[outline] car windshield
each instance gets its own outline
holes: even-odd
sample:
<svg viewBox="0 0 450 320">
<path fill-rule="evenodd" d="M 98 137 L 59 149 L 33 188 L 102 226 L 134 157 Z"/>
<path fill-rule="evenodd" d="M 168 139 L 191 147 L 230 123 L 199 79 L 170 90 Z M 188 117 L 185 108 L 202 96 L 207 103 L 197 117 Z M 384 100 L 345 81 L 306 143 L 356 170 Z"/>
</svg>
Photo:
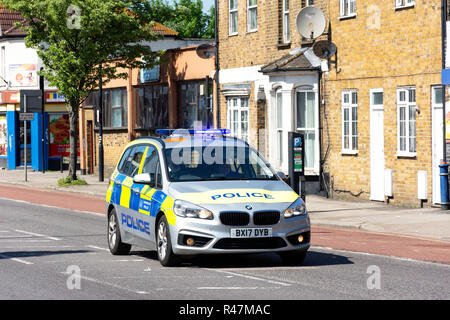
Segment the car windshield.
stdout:
<svg viewBox="0 0 450 320">
<path fill-rule="evenodd" d="M 253 149 L 246 147 L 187 147 L 183 148 L 173 148 L 165 150 L 169 178 L 172 182 L 193 181 L 237 180 L 277 180 L 276 176 L 267 163 Z"/>
</svg>

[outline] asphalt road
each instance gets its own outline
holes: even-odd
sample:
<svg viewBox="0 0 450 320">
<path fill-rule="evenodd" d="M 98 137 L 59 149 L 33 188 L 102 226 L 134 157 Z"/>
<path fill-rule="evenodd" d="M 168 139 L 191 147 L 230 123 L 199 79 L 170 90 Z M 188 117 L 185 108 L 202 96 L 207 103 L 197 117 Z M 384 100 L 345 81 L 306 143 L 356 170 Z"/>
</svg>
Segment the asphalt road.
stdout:
<svg viewBox="0 0 450 320">
<path fill-rule="evenodd" d="M 154 252 L 133 248 L 130 256 L 112 256 L 107 248 L 106 237 L 106 219 L 104 215 L 48 207 L 0 198 L 0 299 L 176 299 L 201 301 L 210 299 L 225 300 L 332 299 L 450 299 L 450 265 L 415 261 L 384 256 L 328 249 L 312 246 L 303 266 L 283 266 L 277 254 L 267 254 L 232 256 L 204 256 L 187 262 L 176 268 L 164 268 L 159 263 Z"/>
</svg>

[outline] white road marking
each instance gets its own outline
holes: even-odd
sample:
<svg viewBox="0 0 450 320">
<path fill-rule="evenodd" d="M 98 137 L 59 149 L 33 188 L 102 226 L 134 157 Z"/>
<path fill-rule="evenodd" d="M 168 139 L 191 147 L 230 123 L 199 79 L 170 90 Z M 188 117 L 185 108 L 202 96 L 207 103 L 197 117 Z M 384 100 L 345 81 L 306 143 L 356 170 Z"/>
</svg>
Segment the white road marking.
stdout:
<svg viewBox="0 0 450 320">
<path fill-rule="evenodd" d="M 277 281 L 271 280 L 243 274 L 232 272 L 223 270 L 211 269 L 207 268 L 204 270 L 207 270 L 221 273 L 225 273 L 231 275 L 237 276 L 253 280 L 266 282 L 269 283 L 283 286 L 288 287 L 286 286 L 290 286 L 293 284 Z"/>
<path fill-rule="evenodd" d="M 261 287 L 198 287 L 197 290 L 252 290 L 261 289 Z"/>
<path fill-rule="evenodd" d="M 15 231 L 17 232 L 26 234 L 38 237 L 42 237 L 47 239 L 52 240 L 58 241 L 62 239 L 55 237 L 53 237 L 46 235 L 30 232 L 16 229 Z"/>
<path fill-rule="evenodd" d="M 87 247 L 95 249 L 109 252 L 110 250 L 108 248 L 104 248 L 92 245 L 87 245 Z"/>
<path fill-rule="evenodd" d="M 95 283 L 123 290 L 137 294 L 148 294 L 148 292 L 137 290 L 135 290 L 128 288 L 115 284 L 109 282 L 103 281 L 93 278 L 84 276 L 80 276 L 80 279 Z M 65 272 L 60 272 L 65 275 L 70 275 L 69 273 Z"/>
<path fill-rule="evenodd" d="M 12 257 L 6 254 L 0 254 L 0 258 L 6 259 L 17 262 L 28 265 L 31 265 L 35 263 L 30 262 L 20 259 Z"/>
</svg>

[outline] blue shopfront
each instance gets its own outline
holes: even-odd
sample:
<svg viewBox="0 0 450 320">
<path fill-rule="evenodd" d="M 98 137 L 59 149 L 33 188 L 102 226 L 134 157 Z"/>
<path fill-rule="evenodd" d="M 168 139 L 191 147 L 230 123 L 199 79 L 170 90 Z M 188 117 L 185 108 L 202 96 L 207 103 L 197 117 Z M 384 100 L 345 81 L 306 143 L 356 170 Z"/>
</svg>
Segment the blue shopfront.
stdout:
<svg viewBox="0 0 450 320">
<path fill-rule="evenodd" d="M 57 103 L 49 103 L 49 93 L 46 94 L 47 97 L 44 114 L 40 113 L 33 113 L 32 120 L 20 121 L 20 93 L 3 92 L 1 98 L 2 102 L 0 106 L 0 168 L 5 168 L 9 170 L 15 170 L 25 165 L 25 147 L 27 156 L 26 162 L 29 167 L 36 171 L 42 171 L 45 164 L 45 170 L 51 169 L 58 166 L 62 155 L 56 154 L 52 154 L 51 150 L 55 150 L 53 142 L 55 134 L 48 132 L 56 126 L 51 123 L 52 118 L 57 118 L 68 113 L 65 104 Z M 63 133 L 68 135 L 68 128 L 62 128 Z M 25 139 L 25 131 L 28 137 Z M 45 137 L 43 146 L 43 136 Z M 25 146 L 26 139 L 27 143 Z"/>
</svg>

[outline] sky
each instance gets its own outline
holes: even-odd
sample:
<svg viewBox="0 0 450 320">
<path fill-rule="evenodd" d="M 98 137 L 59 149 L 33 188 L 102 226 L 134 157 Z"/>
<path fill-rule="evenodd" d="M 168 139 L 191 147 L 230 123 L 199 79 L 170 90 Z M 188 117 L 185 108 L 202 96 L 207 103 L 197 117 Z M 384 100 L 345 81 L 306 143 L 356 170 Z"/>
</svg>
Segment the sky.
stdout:
<svg viewBox="0 0 450 320">
<path fill-rule="evenodd" d="M 214 0 L 202 0 L 203 4 L 203 11 L 206 12 L 208 11 L 211 6 L 214 6 L 215 2 Z M 173 0 L 169 0 L 170 3 L 172 3 L 175 1 Z"/>
</svg>

